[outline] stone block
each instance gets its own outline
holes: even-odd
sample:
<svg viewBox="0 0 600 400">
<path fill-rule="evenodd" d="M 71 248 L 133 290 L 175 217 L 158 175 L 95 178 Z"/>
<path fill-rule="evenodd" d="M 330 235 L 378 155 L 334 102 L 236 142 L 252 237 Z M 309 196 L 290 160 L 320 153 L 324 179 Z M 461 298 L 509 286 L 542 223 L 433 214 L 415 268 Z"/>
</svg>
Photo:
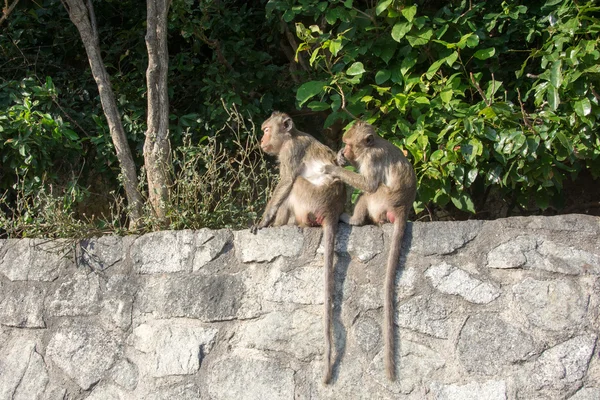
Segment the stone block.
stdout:
<svg viewBox="0 0 600 400">
<path fill-rule="evenodd" d="M 213 328 L 207 328 L 197 321 L 178 319 L 155 320 L 139 326 L 134 329 L 132 336 L 129 340 L 136 349 L 146 354 L 143 364 L 137 366 L 144 372 L 153 377 L 164 377 L 174 375 L 188 375 L 195 374 L 198 370 L 203 357 L 210 352 L 214 344 L 218 330 Z"/>
<path fill-rule="evenodd" d="M 437 400 L 507 400 L 507 393 L 506 382 L 491 380 L 484 382 L 476 382 L 474 381 L 464 385 L 452 384 L 447 385 L 437 384 L 432 385 L 431 390 L 433 397 Z"/>
<path fill-rule="evenodd" d="M 121 353 L 121 343 L 111 332 L 88 322 L 78 321 L 68 321 L 60 325 L 50 339 L 46 351 L 46 356 L 55 364 L 70 378 L 78 384 L 83 390 L 87 390 L 101 380 L 113 365 Z"/>
<path fill-rule="evenodd" d="M 480 314 L 469 317 L 460 333 L 457 348 L 460 361 L 468 372 L 490 376 L 502 373 L 504 368 L 526 360 L 537 351 L 532 337 L 527 333 L 523 331 L 492 314 Z"/>
<path fill-rule="evenodd" d="M 71 275 L 66 275 L 63 280 L 59 282 L 55 290 L 50 293 L 46 299 L 46 309 L 49 316 L 75 316 L 94 315 L 99 313 L 100 309 L 100 284 L 98 275 L 94 272 L 90 273 L 82 269 L 78 269 Z"/>
<path fill-rule="evenodd" d="M 254 235 L 248 230 L 234 232 L 236 255 L 240 261 L 245 263 L 252 262 L 267 262 L 281 256 L 290 258 L 300 256 L 303 249 L 304 241 L 303 231 L 299 228 L 295 226 L 284 226 L 273 228 L 261 229 Z"/>
<path fill-rule="evenodd" d="M 202 268 L 211 261 L 215 259 L 224 249 L 227 244 L 232 242 L 233 238 L 232 231 L 225 229 L 217 230 L 201 229 L 195 233 L 196 237 L 195 241 L 196 245 L 193 262 L 193 271 L 196 272 Z"/>
<path fill-rule="evenodd" d="M 181 231 L 165 231 L 148 233 L 137 238 L 134 242 L 131 248 L 131 256 L 133 260 L 135 270 L 142 274 L 151 274 L 181 272 L 184 271 L 189 272 L 192 268 L 192 257 L 195 246 L 195 233 L 190 230 L 183 230 Z"/>
<path fill-rule="evenodd" d="M 397 306 L 396 319 L 395 323 L 401 327 L 410 329 L 439 338 L 445 339 L 449 337 L 450 330 L 453 319 L 451 315 L 453 311 L 452 306 L 438 299 L 421 296 L 417 296 L 412 298 L 404 303 Z"/>
<path fill-rule="evenodd" d="M 42 357 L 36 350 L 36 345 L 34 341 L 23 338 L 18 338 L 8 343 L 6 347 L 0 354 L 0 399 L 23 400 L 37 399 L 42 397 L 49 381 L 49 377 L 46 365 Z"/>
<path fill-rule="evenodd" d="M 426 256 L 431 255 L 442 255 L 452 253 L 463 247 L 478 235 L 483 225 L 483 221 L 471 220 L 470 221 L 452 222 L 433 222 L 418 224 L 411 224 L 412 228 L 411 233 L 411 249 L 418 253 Z"/>
<path fill-rule="evenodd" d="M 74 263 L 70 255 L 73 247 L 69 240 L 25 239 L 10 239 L 5 242 L 4 255 L 0 261 L 0 273 L 4 274 L 10 281 L 52 281 L 58 278 L 61 271 Z"/>
<path fill-rule="evenodd" d="M 44 319 L 44 299 L 46 291 L 46 287 L 41 284 L 30 282 L 15 282 L 6 288 L 0 287 L 4 293 L 0 300 L 0 324 L 20 328 L 45 328 L 46 326 Z"/>
<path fill-rule="evenodd" d="M 443 293 L 460 296 L 471 303 L 482 304 L 487 304 L 499 297 L 501 292 L 499 287 L 491 283 L 482 281 L 472 276 L 463 270 L 444 262 L 444 263 L 432 266 L 426 270 L 425 275 L 430 281 L 433 287 Z"/>
<path fill-rule="evenodd" d="M 551 331 L 561 331 L 578 328 L 582 323 L 587 311 L 588 297 L 577 283 L 570 280 L 559 279 L 548 281 L 543 281 L 527 278 L 521 282 L 513 286 L 512 290 L 516 307 L 523 316 L 534 326 Z"/>
<path fill-rule="evenodd" d="M 96 271 L 102 271 L 113 266 L 124 259 L 123 242 L 123 238 L 116 236 L 103 236 L 101 237 L 81 240 L 80 245 L 81 253 L 79 258 L 81 265 Z"/>
</svg>

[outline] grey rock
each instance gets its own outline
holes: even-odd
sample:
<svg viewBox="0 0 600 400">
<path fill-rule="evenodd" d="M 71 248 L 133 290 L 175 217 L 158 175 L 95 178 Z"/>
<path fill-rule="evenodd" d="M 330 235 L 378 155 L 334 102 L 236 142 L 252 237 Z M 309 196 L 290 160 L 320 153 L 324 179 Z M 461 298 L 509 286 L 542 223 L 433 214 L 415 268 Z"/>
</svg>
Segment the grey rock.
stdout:
<svg viewBox="0 0 600 400">
<path fill-rule="evenodd" d="M 216 400 L 242 399 L 247 400 L 285 400 L 293 398 L 294 388 L 294 371 L 285 366 L 259 356 L 245 355 L 241 355 L 228 357 L 211 364 L 208 369 L 207 388 L 210 398 Z"/>
<path fill-rule="evenodd" d="M 452 321 L 451 315 L 452 311 L 451 305 L 447 304 L 440 300 L 435 298 L 429 298 L 422 296 L 417 296 L 397 306 L 396 322 L 400 327 L 412 329 L 435 337 L 445 339 L 449 337 L 450 328 Z"/>
<path fill-rule="evenodd" d="M 138 399 L 143 400 L 201 400 L 200 388 L 191 382 L 186 384 L 177 384 L 170 386 L 162 386 L 157 388 L 153 391 L 145 394 Z"/>
<path fill-rule="evenodd" d="M 489 303 L 500 296 L 500 289 L 494 285 L 490 283 L 482 281 L 473 277 L 466 272 L 445 262 L 428 268 L 425 275 L 434 287 L 443 293 L 462 296 L 467 301 L 478 304 L 485 304 Z"/>
<path fill-rule="evenodd" d="M 103 237 L 82 240 L 80 243 L 81 254 L 79 258 L 82 265 L 96 271 L 102 271 L 107 269 L 124 259 L 122 238 L 117 236 L 101 236 Z"/>
<path fill-rule="evenodd" d="M 193 271 L 196 272 L 202 268 L 211 261 L 213 260 L 222 252 L 226 245 L 232 241 L 232 235 L 231 231 L 224 229 L 215 231 L 208 229 L 202 229 L 196 232 L 196 248 L 193 263 Z"/>
<path fill-rule="evenodd" d="M 139 371 L 137 366 L 127 359 L 123 359 L 118 361 L 111 370 L 111 377 L 114 382 L 118 385 L 127 390 L 132 391 L 137 387 L 138 383 L 139 375 Z"/>
<path fill-rule="evenodd" d="M 396 373 L 397 377 L 395 382 L 390 382 L 387 378 L 384 372 L 383 359 L 383 351 L 380 352 L 373 360 L 369 366 L 367 372 L 371 378 L 391 392 L 396 393 L 409 394 L 413 392 L 418 388 L 423 387 L 425 383 L 431 380 L 431 376 L 438 370 L 444 367 L 446 362 L 442 356 L 430 348 L 421 344 L 407 340 L 401 339 L 397 351 L 398 354 L 396 362 Z"/>
<path fill-rule="evenodd" d="M 110 276 L 106 285 L 106 289 L 103 294 L 102 299 L 102 307 L 101 314 L 105 319 L 111 321 L 117 327 L 124 331 L 128 330 L 132 322 L 133 300 L 137 292 L 138 287 L 131 282 L 128 276 L 119 274 Z"/>
<path fill-rule="evenodd" d="M 260 262 L 271 261 L 277 257 L 297 257 L 301 254 L 304 243 L 304 236 L 302 230 L 295 226 L 282 226 L 282 227 L 262 229 L 258 231 L 256 235 L 252 234 L 249 230 L 238 231 L 234 233 L 235 240 L 236 255 L 240 261 L 245 263 L 252 262 Z"/>
<path fill-rule="evenodd" d="M 131 397 L 117 386 L 112 385 L 95 386 L 92 392 L 85 400 L 127 400 Z"/>
<path fill-rule="evenodd" d="M 536 350 L 534 342 L 530 335 L 511 325 L 494 315 L 488 314 L 481 314 L 470 317 L 466 322 L 460 334 L 457 347 L 459 358 L 467 371 L 490 376 L 501 373 L 503 368 L 528 359 Z"/>
<path fill-rule="evenodd" d="M 110 332 L 88 322 L 79 321 L 74 323 L 67 322 L 62 324 L 52 336 L 46 350 L 46 354 L 64 373 L 78 384 L 82 389 L 87 390 L 100 380 L 113 365 L 121 351 L 120 343 Z"/>
<path fill-rule="evenodd" d="M 17 338 L 7 345 L 6 351 L 2 351 L 0 358 L 0 399 L 25 400 L 41 398 L 49 382 L 49 378 L 45 362 L 42 357 L 36 350 L 36 345 L 34 341 L 26 339 Z"/>
<path fill-rule="evenodd" d="M 213 347 L 218 330 L 213 328 L 207 328 L 197 321 L 181 319 L 172 320 L 155 320 L 135 328 L 130 340 L 136 349 L 146 354 L 145 361 L 140 367 L 144 373 L 154 377 L 163 377 L 173 375 L 190 375 L 196 373 L 205 354 L 208 354 Z"/>
<path fill-rule="evenodd" d="M 25 239 L 8 239 L 5 245 L 5 253 L 0 262 L 0 272 L 12 281 L 52 281 L 58 278 L 60 271 L 73 264 L 72 257 L 68 256 L 72 249 L 72 246 L 69 241 L 65 240 Z"/>
<path fill-rule="evenodd" d="M 167 277 L 151 278 L 146 281 L 139 297 L 139 310 L 144 313 L 152 313 L 158 318 L 181 317 L 196 318 L 204 322 L 231 320 L 235 318 L 244 298 L 245 288 L 239 277 L 232 275 L 192 275 L 178 276 L 172 275 Z"/>
<path fill-rule="evenodd" d="M 516 268 L 526 268 L 543 270 L 567 274 L 600 274 L 600 255 L 571 247 L 551 240 L 529 235 L 521 235 L 497 246 L 488 253 L 488 267 L 501 269 Z"/>
<path fill-rule="evenodd" d="M 600 388 L 583 388 L 579 390 L 572 396 L 568 398 L 570 399 L 568 400 L 596 400 L 600 399 Z"/>
<path fill-rule="evenodd" d="M 191 270 L 191 258 L 195 245 L 195 235 L 193 231 L 189 230 L 181 231 L 165 231 L 149 233 L 138 237 L 134 242 L 131 249 L 131 255 L 134 263 L 134 267 L 140 274 L 150 274 L 178 272 Z"/>
<path fill-rule="evenodd" d="M 263 296 L 267 300 L 274 302 L 304 304 L 306 305 L 323 303 L 324 277 L 324 272 L 323 265 L 311 265 L 303 267 L 299 267 L 288 271 L 284 271 L 284 263 L 275 261 L 272 265 L 262 289 L 264 292 Z"/>
<path fill-rule="evenodd" d="M 585 334 L 573 338 L 547 350 L 534 362 L 533 371 L 527 382 L 537 391 L 544 390 L 548 390 L 557 391 L 561 394 L 565 394 L 578 386 L 584 377 L 595 346 L 596 335 L 590 334 Z"/>
<path fill-rule="evenodd" d="M 476 382 L 474 381 L 464 385 L 460 385 L 452 384 L 448 385 L 436 384 L 432 385 L 431 391 L 434 399 L 439 400 L 506 400 L 507 398 L 506 382 L 490 380 L 485 382 Z"/>
<path fill-rule="evenodd" d="M 382 229 L 374 225 L 356 226 L 351 226 L 344 224 L 340 224 L 336 238 L 335 249 L 337 253 L 347 253 L 361 262 L 366 263 L 382 252 L 384 248 L 383 235 Z M 324 244 L 322 239 L 317 252 L 322 255 L 324 251 Z"/>
<path fill-rule="evenodd" d="M 380 324 L 372 318 L 368 317 L 360 317 L 352 327 L 352 333 L 359 346 L 365 353 L 370 354 L 381 345 L 382 332 Z"/>
<path fill-rule="evenodd" d="M 88 273 L 80 268 L 71 275 L 65 276 L 65 278 L 52 293 L 50 293 L 46 300 L 46 309 L 49 315 L 54 316 L 74 316 L 93 315 L 99 313 L 100 309 L 99 305 L 100 291 L 100 285 L 97 273 Z"/>
<path fill-rule="evenodd" d="M 574 329 L 581 324 L 587 310 L 588 297 L 577 283 L 563 279 L 548 281 L 541 281 L 527 278 L 512 288 L 516 307 L 532 325 L 552 331 L 561 331 Z"/>
<path fill-rule="evenodd" d="M 483 225 L 483 221 L 469 220 L 471 221 L 453 222 L 432 222 L 420 224 L 412 224 L 412 244 L 411 249 L 423 255 L 439 255 L 450 254 L 463 247 L 478 235 Z"/>
<path fill-rule="evenodd" d="M 300 360 L 307 360 L 323 352 L 323 345 L 322 318 L 321 314 L 315 314 L 301 310 L 296 310 L 292 312 L 272 312 L 259 319 L 248 321 L 240 327 L 237 340 L 238 346 L 250 349 L 256 349 L 268 352 L 273 351 L 286 353 Z"/>
<path fill-rule="evenodd" d="M 488 253 L 487 258 L 487 266 L 490 268 L 503 269 L 507 269 L 523 267 L 527 265 L 528 257 L 532 257 L 532 252 L 535 252 L 537 245 L 537 240 L 535 237 L 527 236 L 519 236 L 499 245 Z"/>
<path fill-rule="evenodd" d="M 0 324 L 8 326 L 23 328 L 44 328 L 46 325 L 44 319 L 44 300 L 46 288 L 41 285 L 37 284 L 22 285 L 21 282 L 15 282 L 9 290 L 0 287 L 5 292 L 3 298 L 0 296 Z"/>
</svg>

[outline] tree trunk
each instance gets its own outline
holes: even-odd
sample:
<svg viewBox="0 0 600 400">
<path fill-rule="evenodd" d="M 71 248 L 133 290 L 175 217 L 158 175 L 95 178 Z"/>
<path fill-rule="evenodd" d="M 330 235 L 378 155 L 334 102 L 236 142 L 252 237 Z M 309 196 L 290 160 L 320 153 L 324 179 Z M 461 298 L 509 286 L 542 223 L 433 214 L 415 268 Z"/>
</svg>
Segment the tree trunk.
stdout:
<svg viewBox="0 0 600 400">
<path fill-rule="evenodd" d="M 169 188 L 171 183 L 170 166 L 169 120 L 169 102 L 167 90 L 168 60 L 167 37 L 167 15 L 171 0 L 147 0 L 147 32 L 145 38 L 148 52 L 147 85 L 148 109 L 146 138 L 144 145 L 144 156 L 148 182 L 149 200 L 157 217 L 163 221 L 166 217 L 165 205 L 168 200 Z"/>
<path fill-rule="evenodd" d="M 91 0 L 63 0 L 63 4 L 67 10 L 72 21 L 77 28 L 79 32 L 87 54 L 93 76 L 97 84 L 104 113 L 107 120 L 111 136 L 120 165 L 124 187 L 129 207 L 130 227 L 135 227 L 142 214 L 143 201 L 138 189 L 138 183 L 135 166 L 122 124 L 110 82 L 109 76 L 102 61 L 94 11 Z"/>
</svg>

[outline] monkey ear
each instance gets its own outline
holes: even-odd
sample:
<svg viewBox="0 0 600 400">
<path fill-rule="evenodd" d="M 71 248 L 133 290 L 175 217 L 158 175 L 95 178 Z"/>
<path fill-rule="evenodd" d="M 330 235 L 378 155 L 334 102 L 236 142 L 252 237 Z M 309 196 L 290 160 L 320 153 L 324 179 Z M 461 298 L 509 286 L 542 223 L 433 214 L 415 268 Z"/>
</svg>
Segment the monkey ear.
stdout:
<svg viewBox="0 0 600 400">
<path fill-rule="evenodd" d="M 372 134 L 368 134 L 365 138 L 365 144 L 368 146 L 372 146 L 374 142 L 374 136 Z"/>
<path fill-rule="evenodd" d="M 293 122 L 291 118 L 289 117 L 288 117 L 283 120 L 283 126 L 285 131 L 287 132 L 291 131 L 291 130 L 293 126 Z"/>
</svg>

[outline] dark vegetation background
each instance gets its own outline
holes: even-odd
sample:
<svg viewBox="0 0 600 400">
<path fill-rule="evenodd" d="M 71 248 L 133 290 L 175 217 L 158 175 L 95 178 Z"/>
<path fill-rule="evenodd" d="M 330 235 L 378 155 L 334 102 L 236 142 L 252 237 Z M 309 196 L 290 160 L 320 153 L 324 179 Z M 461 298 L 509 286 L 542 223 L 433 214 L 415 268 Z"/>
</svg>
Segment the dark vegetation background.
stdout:
<svg viewBox="0 0 600 400">
<path fill-rule="evenodd" d="M 600 89 L 600 9 L 594 1 L 360 1 L 272 0 L 268 1 L 174 0 L 169 13 L 169 88 L 174 181 L 169 206 L 169 228 L 229 227 L 245 228 L 260 215 L 276 177 L 273 160 L 264 158 L 257 147 L 260 123 L 275 109 L 291 113 L 297 126 L 337 149 L 344 129 L 355 117 L 367 119 L 379 128 L 382 135 L 404 149 L 416 168 L 419 184 L 414 218 L 421 220 L 482 218 L 575 212 L 600 215 L 600 134 L 598 128 Z M 125 231 L 127 216 L 117 160 L 80 36 L 59 0 L 21 1 L 0 28 L 0 237 L 41 236 L 80 236 Z M 143 179 L 142 149 L 146 120 L 146 86 L 145 5 L 138 1 L 94 1 L 103 55 L 118 102 L 128 140 Z M 141 230 L 158 229 L 149 211 Z"/>
</svg>

